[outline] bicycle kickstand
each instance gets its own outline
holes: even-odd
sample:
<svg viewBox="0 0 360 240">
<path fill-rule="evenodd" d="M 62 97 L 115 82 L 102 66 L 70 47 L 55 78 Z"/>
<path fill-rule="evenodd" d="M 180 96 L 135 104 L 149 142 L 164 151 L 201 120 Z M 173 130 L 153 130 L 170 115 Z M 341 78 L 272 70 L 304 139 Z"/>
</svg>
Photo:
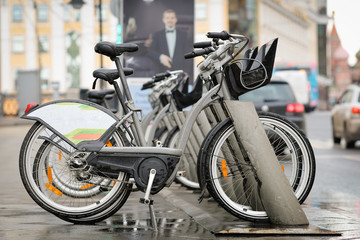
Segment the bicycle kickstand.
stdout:
<svg viewBox="0 0 360 240">
<path fill-rule="evenodd" d="M 148 184 L 146 189 L 144 198 L 141 198 L 140 201 L 141 203 L 149 205 L 149 209 L 151 221 L 152 226 L 154 231 L 158 231 L 155 215 L 153 205 L 154 201 L 151 199 L 150 194 L 151 190 L 154 180 L 156 174 L 156 170 L 151 168 L 149 176 Z"/>
</svg>

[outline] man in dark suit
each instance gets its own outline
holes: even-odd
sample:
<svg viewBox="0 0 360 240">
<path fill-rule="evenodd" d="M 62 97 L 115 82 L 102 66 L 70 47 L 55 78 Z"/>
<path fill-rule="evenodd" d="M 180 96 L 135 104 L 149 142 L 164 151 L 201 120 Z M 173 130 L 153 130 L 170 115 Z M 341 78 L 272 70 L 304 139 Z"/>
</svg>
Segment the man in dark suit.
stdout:
<svg viewBox="0 0 360 240">
<path fill-rule="evenodd" d="M 162 20 L 166 28 L 162 30 L 155 33 L 152 38 L 152 43 L 149 49 L 149 55 L 155 62 L 159 64 L 159 68 L 158 71 L 161 72 L 168 70 L 183 70 L 189 74 L 193 73 L 192 72 L 192 61 L 184 59 L 184 54 L 189 52 L 192 50 L 191 45 L 187 36 L 187 33 L 176 28 L 177 19 L 175 11 L 171 9 L 167 9 L 169 10 L 164 11 Z"/>
</svg>

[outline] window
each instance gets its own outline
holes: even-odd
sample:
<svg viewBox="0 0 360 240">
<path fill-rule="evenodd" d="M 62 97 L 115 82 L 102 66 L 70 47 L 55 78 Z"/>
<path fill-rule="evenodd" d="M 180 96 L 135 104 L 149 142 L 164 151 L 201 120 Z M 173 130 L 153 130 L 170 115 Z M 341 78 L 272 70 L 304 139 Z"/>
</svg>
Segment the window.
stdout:
<svg viewBox="0 0 360 240">
<path fill-rule="evenodd" d="M 42 90 L 48 90 L 49 88 L 50 69 L 45 67 L 42 67 L 40 71 L 41 87 Z"/>
<path fill-rule="evenodd" d="M 207 3 L 205 2 L 196 2 L 195 5 L 195 15 L 197 20 L 206 20 L 207 18 Z"/>
<path fill-rule="evenodd" d="M 48 53 L 49 51 L 49 37 L 46 35 L 40 35 L 39 38 L 39 52 L 42 53 Z"/>
<path fill-rule="evenodd" d="M 351 90 L 347 90 L 342 96 L 340 100 L 341 105 L 342 104 L 351 102 L 352 97 L 352 93 L 353 94 Z"/>
<path fill-rule="evenodd" d="M 23 20 L 23 6 L 19 4 L 17 4 L 12 6 L 12 18 L 13 22 L 22 22 Z"/>
<path fill-rule="evenodd" d="M 295 102 L 295 97 L 291 88 L 289 84 L 285 82 L 271 82 L 271 83 L 265 86 L 246 93 L 240 96 L 239 100 L 251 101 L 257 103 L 279 102 L 283 101 L 288 102 Z"/>
<path fill-rule="evenodd" d="M 107 4 L 101 4 L 101 16 L 103 21 L 107 20 L 108 6 Z M 96 8 L 96 17 L 98 21 L 100 20 L 99 7 L 99 5 L 97 5 Z"/>
<path fill-rule="evenodd" d="M 81 18 L 81 10 L 79 9 L 75 9 L 70 5 L 68 4 L 64 6 L 64 18 L 65 22 L 80 22 Z"/>
<path fill-rule="evenodd" d="M 48 21 L 48 5 L 44 4 L 38 4 L 37 7 L 37 20 L 40 21 Z"/>
<path fill-rule="evenodd" d="M 67 22 L 71 21 L 71 5 L 64 5 L 64 18 L 65 22 Z"/>
<path fill-rule="evenodd" d="M 15 35 L 13 36 L 12 37 L 12 52 L 15 53 L 23 53 L 25 49 L 24 48 L 24 36 L 20 35 Z"/>
</svg>

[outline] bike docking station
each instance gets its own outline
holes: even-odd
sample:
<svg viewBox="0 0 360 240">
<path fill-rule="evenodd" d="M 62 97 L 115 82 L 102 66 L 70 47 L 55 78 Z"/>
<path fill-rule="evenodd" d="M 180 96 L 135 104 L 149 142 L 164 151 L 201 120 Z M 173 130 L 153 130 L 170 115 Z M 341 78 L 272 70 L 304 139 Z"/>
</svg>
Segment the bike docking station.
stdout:
<svg viewBox="0 0 360 240">
<path fill-rule="evenodd" d="M 240 138 L 242 146 L 246 152 L 248 158 L 254 167 L 255 174 L 254 178 L 249 181 L 260 181 L 258 192 L 253 197 L 254 204 L 261 204 L 268 215 L 271 224 L 285 226 L 308 226 L 309 222 L 296 197 L 278 162 L 272 147 L 269 142 L 265 132 L 259 119 L 252 102 L 230 101 L 225 101 L 225 106 L 229 109 L 230 117 Z M 239 109 L 239 111 L 230 111 L 230 109 Z"/>
<path fill-rule="evenodd" d="M 241 141 L 239 144 L 246 152 L 245 161 L 249 160 L 252 164 L 255 172 L 253 179 L 249 178 L 249 185 L 254 181 L 258 181 L 258 193 L 252 193 L 252 204 L 257 206 L 261 205 L 268 215 L 269 225 L 259 224 L 259 228 L 255 222 L 251 227 L 237 227 L 227 226 L 226 229 L 214 232 L 217 236 L 224 235 L 278 235 L 325 236 L 332 236 L 339 235 L 339 233 L 322 229 L 316 226 L 311 226 L 305 213 L 301 207 L 282 169 L 263 128 L 252 102 L 233 101 L 229 100 L 224 102 L 227 109 L 239 109 L 239 111 L 228 111 Z"/>
</svg>

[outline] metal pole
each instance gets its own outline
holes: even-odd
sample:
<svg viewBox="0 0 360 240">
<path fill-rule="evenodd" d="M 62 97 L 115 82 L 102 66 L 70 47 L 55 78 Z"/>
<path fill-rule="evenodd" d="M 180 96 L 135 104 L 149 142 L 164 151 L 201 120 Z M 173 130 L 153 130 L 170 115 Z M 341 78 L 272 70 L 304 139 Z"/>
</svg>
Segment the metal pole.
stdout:
<svg viewBox="0 0 360 240">
<path fill-rule="evenodd" d="M 98 4 L 99 12 L 99 39 L 100 41 L 104 40 L 102 38 L 103 33 L 102 24 L 103 20 L 102 22 L 102 0 L 99 0 L 99 6 Z M 101 53 L 100 56 L 100 67 L 103 68 L 103 57 Z M 104 81 L 100 81 L 100 88 L 103 89 L 104 89 Z"/>
<path fill-rule="evenodd" d="M 288 180 L 280 167 L 278 160 L 275 155 L 272 147 L 269 141 L 256 112 L 253 103 L 249 102 L 243 102 L 227 100 L 225 104 L 241 142 L 247 153 L 255 172 L 259 182 L 258 191 L 252 191 L 258 195 L 252 198 L 253 202 L 258 204 L 259 196 L 263 207 L 267 214 L 271 223 L 277 225 L 298 225 L 308 225 L 309 223 L 305 214 L 293 192 Z M 241 111 L 230 111 L 233 109 L 241 109 Z M 253 205 L 257 207 L 262 205 Z"/>
</svg>

